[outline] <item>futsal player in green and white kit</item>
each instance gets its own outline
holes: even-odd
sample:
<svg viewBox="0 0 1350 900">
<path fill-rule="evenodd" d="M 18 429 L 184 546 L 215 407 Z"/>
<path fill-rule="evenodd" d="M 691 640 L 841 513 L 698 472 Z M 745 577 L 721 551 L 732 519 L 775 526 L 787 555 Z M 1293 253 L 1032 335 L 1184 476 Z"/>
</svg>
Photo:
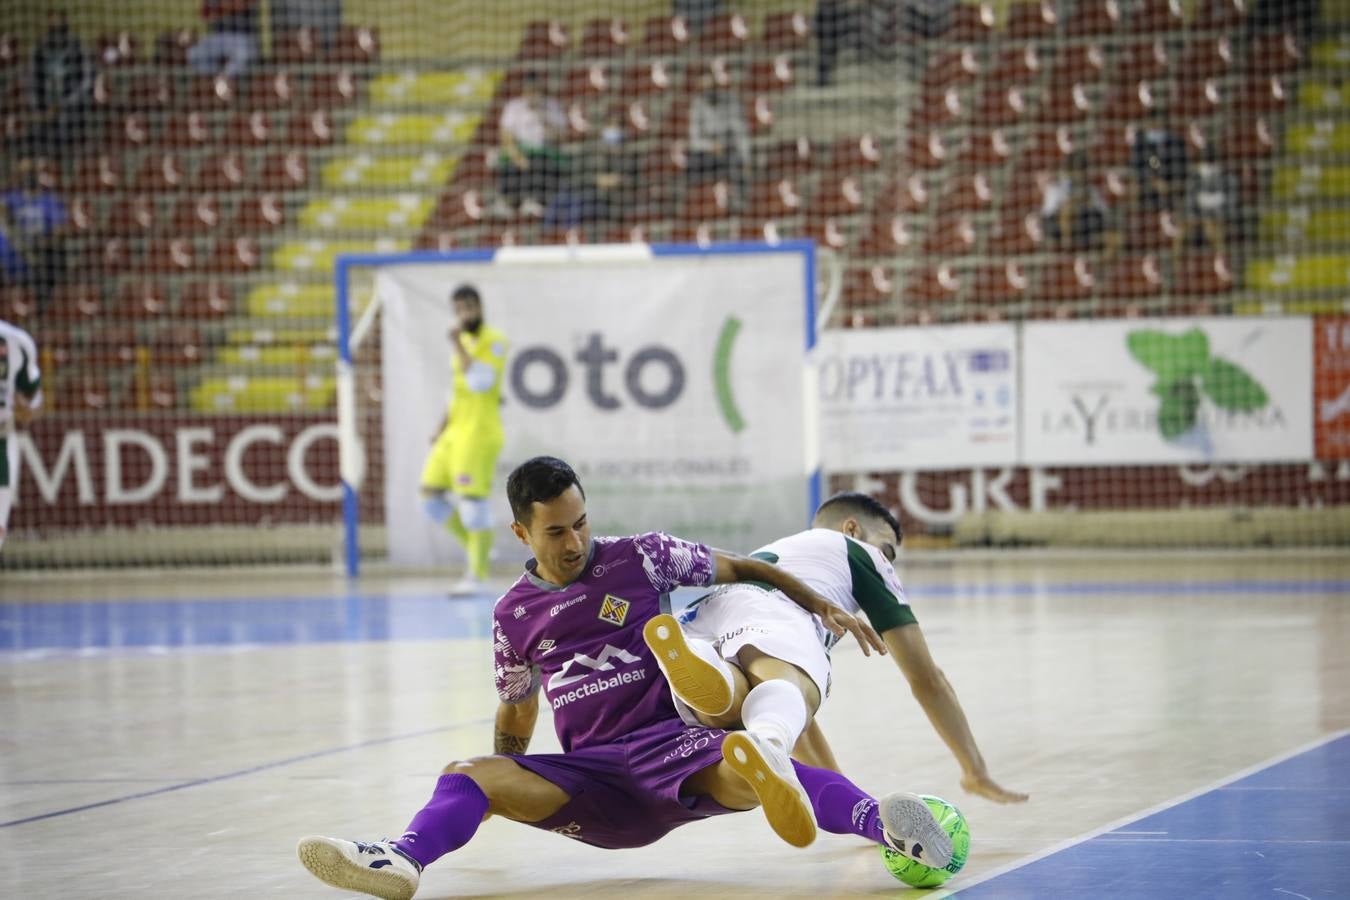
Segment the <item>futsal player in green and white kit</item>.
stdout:
<svg viewBox="0 0 1350 900">
<path fill-rule="evenodd" d="M 838 764 L 813 718 L 831 688 L 829 649 L 837 639 L 815 617 L 766 586 L 730 584 L 715 589 L 682 612 L 678 619 L 665 614 L 648 621 L 644 634 L 678 701 L 687 706 L 699 723 L 713 727 L 744 727 L 752 740 L 792 753 L 802 763 L 838 771 Z M 849 613 L 865 615 L 882 638 L 918 702 L 961 766 L 963 789 L 999 803 L 1024 802 L 1028 795 L 1003 788 L 991 776 L 954 690 L 933 659 L 892 564 L 902 535 L 898 520 L 874 498 L 860 493 L 841 493 L 827 500 L 816 512 L 811 529 L 775 541 L 750 555 L 776 564 Z"/>
</svg>

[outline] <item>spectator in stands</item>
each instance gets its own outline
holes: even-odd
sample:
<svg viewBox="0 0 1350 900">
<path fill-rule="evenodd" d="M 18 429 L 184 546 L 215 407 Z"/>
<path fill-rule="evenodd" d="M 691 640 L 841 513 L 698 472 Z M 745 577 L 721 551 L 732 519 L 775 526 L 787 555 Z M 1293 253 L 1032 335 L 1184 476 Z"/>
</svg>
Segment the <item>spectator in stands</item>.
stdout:
<svg viewBox="0 0 1350 900">
<path fill-rule="evenodd" d="M 1239 222 L 1239 204 L 1240 194 L 1236 178 L 1218 162 L 1214 144 L 1212 140 L 1205 147 L 1204 158 L 1192 167 L 1186 184 L 1184 218 L 1175 242 L 1175 251 L 1178 256 L 1188 243 L 1194 240 L 1196 230 L 1207 246 L 1217 253 L 1225 253 L 1229 228 Z"/>
<path fill-rule="evenodd" d="M 258 0 L 203 0 L 200 15 L 207 24 L 208 33 L 188 50 L 188 62 L 197 72 L 209 76 L 220 75 L 232 79 L 245 71 L 258 56 L 259 15 Z"/>
<path fill-rule="evenodd" d="M 29 136 L 30 152 L 52 157 L 68 155 L 71 148 L 86 137 L 94 79 L 94 68 L 90 57 L 71 28 L 66 13 L 60 9 L 48 13 L 48 30 L 34 48 L 32 58 L 32 98 L 37 121 Z"/>
<path fill-rule="evenodd" d="M 320 45 L 327 51 L 331 51 L 336 44 L 342 20 L 342 0 L 271 0 L 269 8 L 273 36 L 307 27 L 314 29 Z"/>
<path fill-rule="evenodd" d="M 1093 184 L 1086 154 L 1080 150 L 1070 157 L 1068 167 L 1046 190 L 1041 214 L 1047 239 L 1055 249 L 1072 252 L 1105 250 L 1113 254 L 1119 245 L 1119 232 L 1113 225 L 1111 211 L 1101 191 Z"/>
<path fill-rule="evenodd" d="M 558 143 L 568 127 L 565 113 L 556 99 L 546 95 L 543 78 L 535 72 L 525 76 L 520 95 L 506 102 L 500 117 L 499 187 L 508 204 L 526 215 L 539 216 L 563 182 L 568 166 Z"/>
<path fill-rule="evenodd" d="M 712 71 L 705 71 L 700 78 L 700 91 L 690 106 L 688 174 L 691 181 L 728 180 L 735 189 L 737 202 L 745 196 L 751 153 L 749 129 L 739 97 L 733 92 L 717 85 Z"/>
<path fill-rule="evenodd" d="M 36 163 L 31 159 L 22 159 L 17 167 L 18 187 L 6 192 L 0 200 L 0 265 L 8 281 L 32 288 L 37 301 L 39 315 L 46 310 L 53 289 L 64 273 L 65 261 L 58 230 L 67 222 L 67 211 L 59 197 L 41 184 Z"/>
<path fill-rule="evenodd" d="M 817 40 L 817 85 L 824 87 L 832 82 L 840 47 L 856 39 L 857 34 L 859 9 L 857 3 L 852 0 L 818 0 L 813 21 L 813 31 Z"/>
<path fill-rule="evenodd" d="M 1159 105 L 1154 110 L 1147 125 L 1138 130 L 1131 149 L 1131 162 L 1135 177 L 1134 189 L 1138 208 L 1145 210 L 1174 210 L 1184 189 L 1187 172 L 1187 157 L 1185 141 L 1169 124 L 1167 110 Z"/>
<path fill-rule="evenodd" d="M 632 196 L 637 184 L 636 160 L 628 148 L 623 126 L 622 108 L 616 105 L 609 110 L 599 132 L 597 146 L 588 147 L 577 167 L 578 171 L 569 190 L 559 192 L 545 216 L 545 225 L 565 227 L 583 223 L 615 223 L 624 219 L 625 205 Z"/>
</svg>

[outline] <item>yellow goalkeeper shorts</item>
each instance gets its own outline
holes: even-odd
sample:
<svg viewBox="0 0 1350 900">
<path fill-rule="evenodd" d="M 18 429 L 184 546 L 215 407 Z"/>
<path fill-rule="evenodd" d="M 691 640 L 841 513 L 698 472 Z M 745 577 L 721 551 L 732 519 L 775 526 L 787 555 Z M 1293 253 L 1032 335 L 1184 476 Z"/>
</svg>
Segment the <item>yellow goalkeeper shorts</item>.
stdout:
<svg viewBox="0 0 1350 900">
<path fill-rule="evenodd" d="M 420 484 L 425 488 L 448 491 L 468 497 L 487 497 L 491 491 L 496 462 L 502 448 L 502 440 L 491 437 L 475 440 L 472 435 L 458 434 L 447 428 L 438 437 L 425 463 Z"/>
</svg>

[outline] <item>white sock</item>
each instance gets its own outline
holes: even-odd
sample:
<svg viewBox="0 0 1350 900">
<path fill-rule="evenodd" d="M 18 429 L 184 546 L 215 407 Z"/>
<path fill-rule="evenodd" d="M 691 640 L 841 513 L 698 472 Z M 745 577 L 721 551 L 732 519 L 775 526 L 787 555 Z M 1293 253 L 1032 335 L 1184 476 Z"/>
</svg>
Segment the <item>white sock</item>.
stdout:
<svg viewBox="0 0 1350 900">
<path fill-rule="evenodd" d="M 742 709 L 742 719 L 745 729 L 775 744 L 786 753 L 790 754 L 807 723 L 807 708 L 801 693 L 794 685 L 782 680 L 772 680 L 763 682 L 752 689 L 746 697 Z"/>
<path fill-rule="evenodd" d="M 702 639 L 686 636 L 685 641 L 690 650 L 697 656 L 717 669 L 722 674 L 728 685 L 730 691 L 734 696 L 735 688 L 735 683 L 730 664 L 725 660 L 711 643 Z"/>
</svg>

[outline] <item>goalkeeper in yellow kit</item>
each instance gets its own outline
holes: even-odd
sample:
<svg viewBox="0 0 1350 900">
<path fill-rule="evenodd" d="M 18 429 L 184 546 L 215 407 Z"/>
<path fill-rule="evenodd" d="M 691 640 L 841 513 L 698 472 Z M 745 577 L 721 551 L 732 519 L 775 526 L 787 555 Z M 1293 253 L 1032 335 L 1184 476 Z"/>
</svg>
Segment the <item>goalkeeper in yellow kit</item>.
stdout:
<svg viewBox="0 0 1350 900">
<path fill-rule="evenodd" d="M 455 594 L 472 594 L 484 591 L 493 536 L 489 501 L 496 461 L 504 442 L 500 408 L 507 343 L 504 333 L 483 323 L 482 300 L 476 288 L 466 284 L 455 289 L 450 297 L 457 320 L 449 333 L 452 349 L 453 386 L 446 421 L 433 445 L 421 475 L 424 508 L 432 519 L 446 528 L 465 548 L 468 561 L 466 576 L 452 589 Z"/>
</svg>

